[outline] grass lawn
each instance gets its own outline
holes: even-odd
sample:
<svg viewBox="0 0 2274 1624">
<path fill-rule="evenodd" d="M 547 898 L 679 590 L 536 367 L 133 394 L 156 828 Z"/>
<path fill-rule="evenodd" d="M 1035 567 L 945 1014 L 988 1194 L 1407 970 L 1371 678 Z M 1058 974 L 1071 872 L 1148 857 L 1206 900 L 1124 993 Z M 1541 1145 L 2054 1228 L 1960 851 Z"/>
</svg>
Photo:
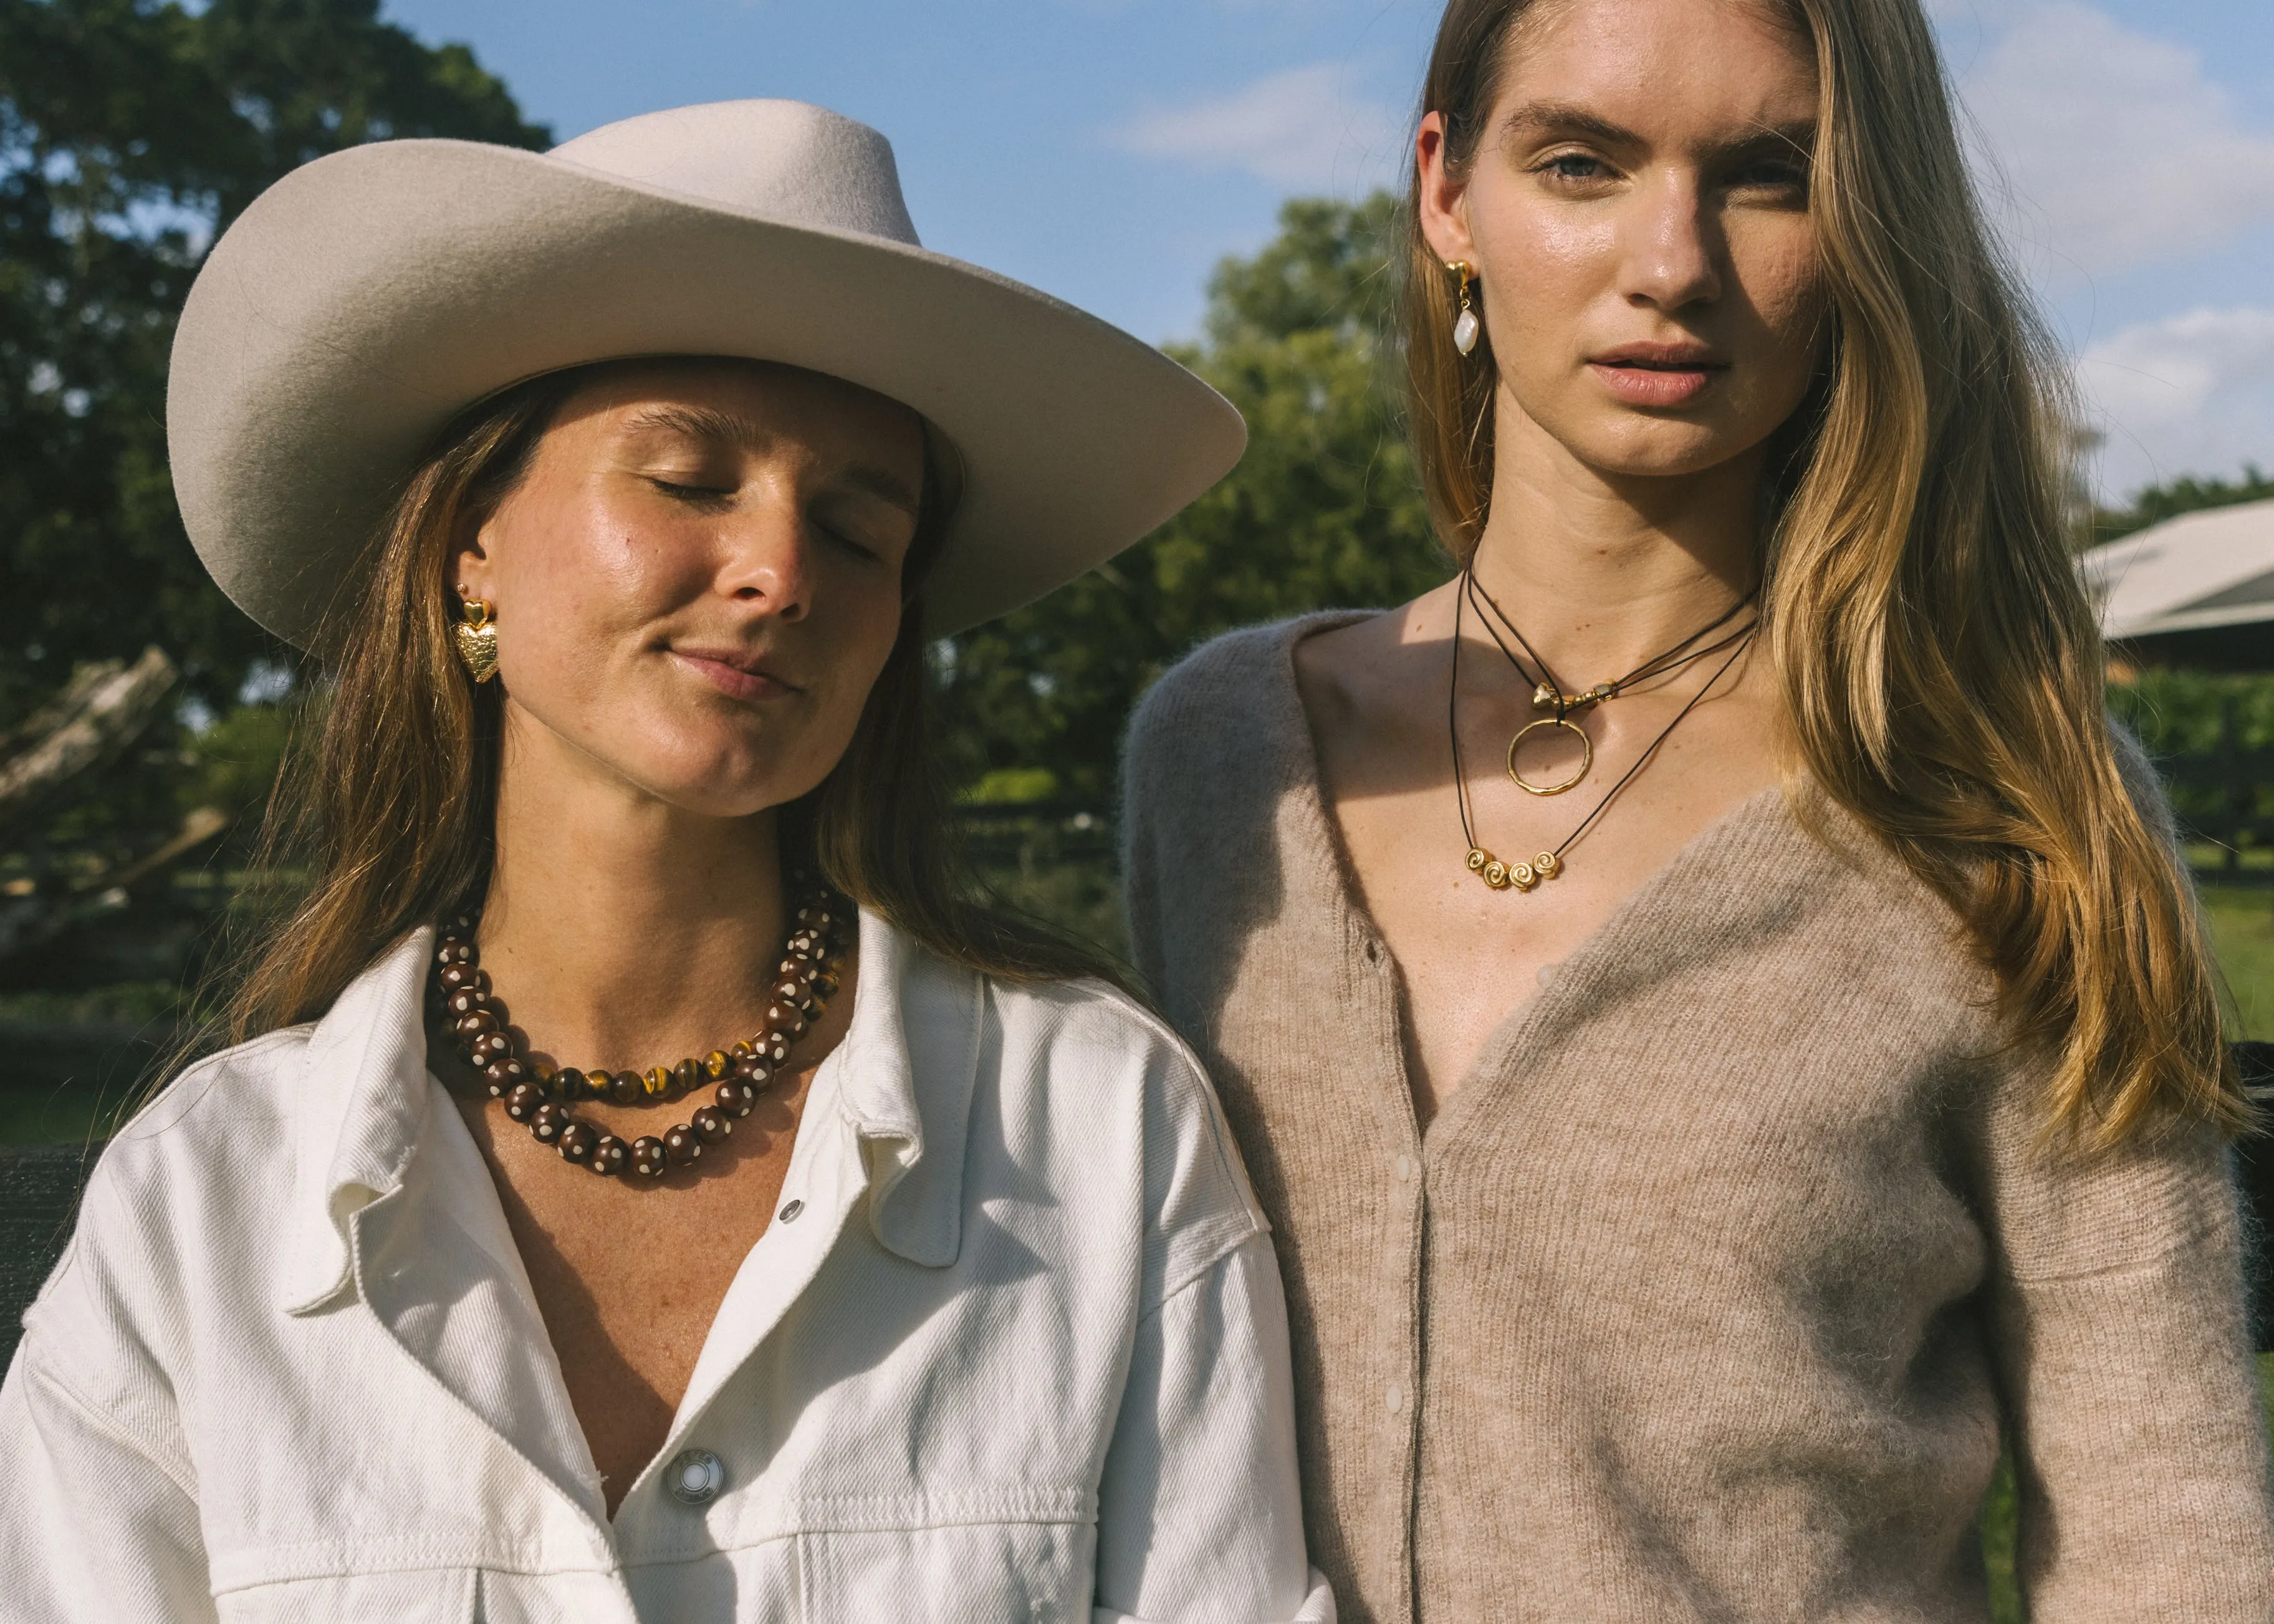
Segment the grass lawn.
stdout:
<svg viewBox="0 0 2274 1624">
<path fill-rule="evenodd" d="M 2202 888 L 2202 901 L 2219 962 L 2233 997 L 2237 1038 L 2274 1041 L 2274 891 L 2210 885 Z"/>
</svg>

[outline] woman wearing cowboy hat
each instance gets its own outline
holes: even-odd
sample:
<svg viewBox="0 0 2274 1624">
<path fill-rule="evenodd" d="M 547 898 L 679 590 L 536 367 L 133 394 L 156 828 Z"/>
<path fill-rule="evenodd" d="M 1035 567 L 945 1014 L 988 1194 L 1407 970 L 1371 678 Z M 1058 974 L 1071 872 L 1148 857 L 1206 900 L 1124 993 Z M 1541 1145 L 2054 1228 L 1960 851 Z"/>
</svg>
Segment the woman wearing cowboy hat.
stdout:
<svg viewBox="0 0 2274 1624">
<path fill-rule="evenodd" d="M 0 1568 L 10 1616 L 63 1619 L 1330 1619 L 1302 1554 L 1282 1300 L 1266 1234 L 1206 1084 L 1178 1042 L 1065 948 L 970 907 L 954 890 L 920 712 L 925 641 L 1028 600 L 1139 537 L 1224 472 L 1243 437 L 1229 407 L 1153 350 L 1039 294 L 918 248 L 882 137 L 806 105 L 741 102 L 630 119 L 540 155 L 447 140 L 388 143 L 328 156 L 280 182 L 222 237 L 192 293 L 175 347 L 169 429 L 184 521 L 218 582 L 261 623 L 324 658 L 329 704 L 312 764 L 312 887 L 252 966 L 233 1011 L 238 1046 L 187 1071 L 110 1145 L 0 1395 Z"/>
</svg>

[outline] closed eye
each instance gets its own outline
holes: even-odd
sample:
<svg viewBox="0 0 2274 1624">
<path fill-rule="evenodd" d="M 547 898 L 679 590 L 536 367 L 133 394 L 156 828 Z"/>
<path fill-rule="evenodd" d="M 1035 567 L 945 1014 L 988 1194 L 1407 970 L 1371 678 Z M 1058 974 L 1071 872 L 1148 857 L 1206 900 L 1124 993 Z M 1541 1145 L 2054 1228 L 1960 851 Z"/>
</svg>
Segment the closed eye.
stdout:
<svg viewBox="0 0 2274 1624">
<path fill-rule="evenodd" d="M 737 492 L 734 488 L 696 485 L 668 480 L 659 477 L 651 477 L 650 483 L 659 491 L 674 500 L 697 505 L 719 505 L 732 499 Z"/>
</svg>

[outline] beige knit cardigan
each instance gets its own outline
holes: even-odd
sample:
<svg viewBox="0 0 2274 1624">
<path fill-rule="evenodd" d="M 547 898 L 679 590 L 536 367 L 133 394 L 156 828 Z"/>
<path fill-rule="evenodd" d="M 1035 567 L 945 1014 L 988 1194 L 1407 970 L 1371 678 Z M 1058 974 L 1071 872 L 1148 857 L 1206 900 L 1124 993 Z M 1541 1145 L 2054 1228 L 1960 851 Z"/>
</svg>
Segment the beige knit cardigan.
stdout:
<svg viewBox="0 0 2274 1624">
<path fill-rule="evenodd" d="M 1129 915 L 1138 961 L 1214 1074 L 1275 1234 L 1291 1311 L 1306 1530 L 1349 1620 L 1436 1624 L 1986 1620 L 1976 1519 L 2004 1439 L 2022 1471 L 2022 1574 L 2035 1624 L 2274 1620 L 2274 1509 L 2241 1304 L 2237 1214 L 2223 1149 L 2195 1133 L 2087 1164 L 2039 1149 L 2041 1071 L 2002 1055 L 1984 979 L 1941 903 L 1818 798 L 1806 827 L 1781 791 L 1751 800 L 1686 846 L 1504 1019 L 1468 1082 L 1420 1133 L 1403 1069 L 1399 974 L 1352 891 L 1291 673 L 1293 642 L 1344 615 L 1239 632 L 1202 648 L 1156 687 L 1132 726 L 1125 786 Z"/>
</svg>

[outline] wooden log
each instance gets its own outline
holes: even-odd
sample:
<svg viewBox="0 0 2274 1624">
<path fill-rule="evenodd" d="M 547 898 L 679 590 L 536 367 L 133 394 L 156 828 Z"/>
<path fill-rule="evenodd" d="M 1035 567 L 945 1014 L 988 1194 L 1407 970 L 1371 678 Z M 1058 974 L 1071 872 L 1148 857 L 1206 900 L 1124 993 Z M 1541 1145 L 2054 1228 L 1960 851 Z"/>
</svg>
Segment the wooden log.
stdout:
<svg viewBox="0 0 2274 1624">
<path fill-rule="evenodd" d="M 163 650 L 153 644 L 131 667 L 115 660 L 80 669 L 56 700 L 10 735 L 16 748 L 0 761 L 0 830 L 21 821 L 77 777 L 110 759 L 139 734 L 178 679 L 177 670 Z"/>
</svg>

